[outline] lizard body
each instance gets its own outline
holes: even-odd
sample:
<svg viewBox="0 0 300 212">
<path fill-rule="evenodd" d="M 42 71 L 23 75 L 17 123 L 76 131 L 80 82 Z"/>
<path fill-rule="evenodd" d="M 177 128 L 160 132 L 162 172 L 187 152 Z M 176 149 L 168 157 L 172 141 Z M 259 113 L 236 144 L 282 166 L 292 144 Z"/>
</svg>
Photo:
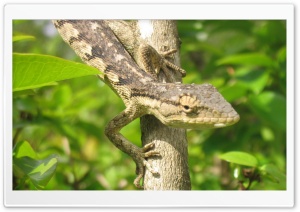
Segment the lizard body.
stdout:
<svg viewBox="0 0 300 212">
<path fill-rule="evenodd" d="M 159 153 L 153 150 L 154 144 L 151 143 L 141 148 L 137 147 L 120 134 L 119 130 L 135 119 L 147 114 L 151 114 L 155 116 L 164 124 L 169 126 L 190 129 L 216 128 L 228 126 L 236 123 L 239 119 L 239 115 L 232 107 L 212 85 L 208 84 L 197 85 L 193 84 L 169 83 L 160 83 L 153 74 L 153 70 L 145 71 L 138 66 L 133 59 L 140 44 L 139 41 L 130 40 L 120 41 L 115 35 L 113 30 L 109 27 L 109 23 L 105 21 L 82 20 L 58 20 L 53 23 L 63 38 L 81 58 L 84 62 L 91 66 L 96 67 L 105 76 L 101 79 L 112 88 L 122 99 L 127 108 L 109 122 L 105 130 L 105 133 L 115 146 L 132 157 L 137 166 L 137 177 L 133 183 L 140 188 L 140 179 L 143 177 L 145 165 L 152 173 L 156 173 L 147 162 L 145 158 L 159 155 Z"/>
<path fill-rule="evenodd" d="M 161 69 L 166 77 L 167 82 L 175 82 L 176 80 L 170 72 L 170 68 L 180 73 L 183 78 L 186 74 L 185 70 L 184 70 L 170 62 L 165 58 L 176 52 L 176 49 L 172 49 L 167 51 L 162 52 L 158 52 L 142 38 L 141 33 L 137 24 L 138 22 L 134 21 L 128 22 L 120 20 L 106 20 L 105 22 L 112 30 L 118 39 L 136 62 L 140 68 L 151 74 L 156 80 L 158 75 Z"/>
</svg>

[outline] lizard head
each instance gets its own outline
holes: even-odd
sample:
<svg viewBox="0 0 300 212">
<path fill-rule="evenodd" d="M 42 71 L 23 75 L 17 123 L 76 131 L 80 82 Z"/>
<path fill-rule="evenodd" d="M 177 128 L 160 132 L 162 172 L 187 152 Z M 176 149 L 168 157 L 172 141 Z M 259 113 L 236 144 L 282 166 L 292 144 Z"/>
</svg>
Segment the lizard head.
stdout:
<svg viewBox="0 0 300 212">
<path fill-rule="evenodd" d="M 239 121 L 240 118 L 238 114 L 233 108 L 223 97 L 217 90 L 215 87 L 210 84 L 195 85 L 175 84 L 169 84 L 162 89 L 160 95 L 162 100 L 158 107 L 152 112 L 160 121 L 166 125 L 173 127 L 191 129 L 218 128 L 228 126 L 234 124 Z"/>
</svg>

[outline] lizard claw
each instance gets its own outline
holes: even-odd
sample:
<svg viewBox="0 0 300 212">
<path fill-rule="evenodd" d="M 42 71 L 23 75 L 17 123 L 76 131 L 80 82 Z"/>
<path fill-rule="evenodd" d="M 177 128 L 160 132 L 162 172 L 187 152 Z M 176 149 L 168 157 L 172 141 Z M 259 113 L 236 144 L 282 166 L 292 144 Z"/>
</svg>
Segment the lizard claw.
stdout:
<svg viewBox="0 0 300 212">
<path fill-rule="evenodd" d="M 170 49 L 170 50 L 162 52 L 159 52 L 159 53 L 163 59 L 161 60 L 164 62 L 160 62 L 163 64 L 161 65 L 164 72 L 167 76 L 170 79 L 169 75 L 171 75 L 166 72 L 168 72 L 168 68 L 166 67 L 170 67 L 172 69 L 181 73 L 182 77 L 185 77 L 186 75 L 186 71 L 178 66 L 168 61 L 166 58 L 170 57 L 170 55 L 175 53 L 178 51 L 175 49 Z"/>
<path fill-rule="evenodd" d="M 160 156 L 160 153 L 156 151 L 152 150 L 149 149 L 151 149 L 155 146 L 154 142 L 153 142 L 146 144 L 142 149 L 143 154 L 143 158 L 147 158 L 153 156 Z"/>
<path fill-rule="evenodd" d="M 152 142 L 148 144 L 146 144 L 143 148 L 139 149 L 141 150 L 141 154 L 140 152 L 139 157 L 137 157 L 134 159 L 136 163 L 136 172 L 137 176 L 134 181 L 134 185 L 138 188 L 142 189 L 143 187 L 140 183 L 140 182 L 144 175 L 145 171 L 145 167 L 153 174 L 158 174 L 158 170 L 153 169 L 149 162 L 144 159 L 153 156 L 160 156 L 159 152 L 153 150 L 149 150 L 155 146 L 156 145 Z"/>
<path fill-rule="evenodd" d="M 176 49 L 172 49 L 167 51 L 161 52 L 160 51 L 160 55 L 165 58 L 170 57 L 170 55 L 175 53 L 178 51 Z"/>
</svg>

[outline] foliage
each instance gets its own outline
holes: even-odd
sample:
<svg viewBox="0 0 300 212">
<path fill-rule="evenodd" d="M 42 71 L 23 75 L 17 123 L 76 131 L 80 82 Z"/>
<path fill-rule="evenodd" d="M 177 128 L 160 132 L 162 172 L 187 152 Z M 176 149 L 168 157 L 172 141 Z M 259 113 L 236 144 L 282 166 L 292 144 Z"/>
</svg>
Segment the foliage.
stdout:
<svg viewBox="0 0 300 212">
<path fill-rule="evenodd" d="M 13 91 L 25 90 L 30 89 L 34 89 L 40 87 L 51 85 L 57 85 L 53 82 L 71 78 L 84 76 L 89 75 L 94 75 L 100 73 L 97 69 L 81 64 L 46 55 L 30 54 L 19 54 L 15 53 L 13 56 Z"/>
<path fill-rule="evenodd" d="M 265 164 L 260 166 L 258 161 L 253 155 L 243 152 L 231 151 L 233 152 L 228 152 L 219 156 L 223 160 L 230 162 L 233 169 L 234 178 L 238 180 L 240 190 L 249 190 L 252 184 L 256 182 L 260 182 L 265 179 L 270 179 L 275 183 L 279 184 L 280 188 L 286 189 L 286 178 L 284 174 L 278 170 L 278 168 L 272 164 Z"/>
<path fill-rule="evenodd" d="M 20 182 L 17 189 L 24 189 L 26 185 L 25 184 L 26 180 L 30 180 L 34 187 L 38 189 L 42 189 L 46 186 L 53 175 L 55 171 L 57 164 L 57 159 L 55 155 L 51 155 L 45 159 L 39 160 L 36 153 L 27 141 L 22 141 L 17 143 L 13 152 L 13 161 L 14 173 L 17 177 L 21 179 L 21 184 Z"/>
<path fill-rule="evenodd" d="M 222 129 L 195 131 L 188 131 L 189 149 L 189 163 L 193 190 L 223 190 L 248 188 L 258 190 L 272 190 L 285 189 L 286 153 L 286 22 L 278 20 L 264 21 L 246 21 L 207 20 L 203 21 L 178 21 L 179 35 L 182 41 L 181 50 L 182 67 L 187 71 L 184 83 L 200 83 L 208 82 L 214 85 L 233 106 L 240 115 L 241 119 L 236 125 Z M 97 74 L 94 69 L 78 63 L 79 59 L 57 34 L 50 21 L 14 21 L 14 57 L 13 84 L 14 88 L 13 99 L 13 122 L 14 132 L 13 144 L 16 149 L 27 148 L 28 152 L 23 161 L 14 160 L 14 164 L 21 166 L 25 163 L 39 165 L 44 164 L 38 172 L 47 173 L 42 181 L 32 179 L 28 171 L 23 169 L 23 176 L 14 168 L 14 189 L 35 189 L 62 190 L 77 189 L 92 190 L 115 189 L 135 189 L 132 183 L 135 177 L 134 164 L 130 157 L 124 154 L 111 144 L 104 135 L 104 126 L 125 107 L 122 101 L 96 77 L 87 75 Z M 140 146 L 139 120 L 137 120 L 120 131 L 131 141 Z M 23 180 L 25 174 L 29 180 Z M 29 156 L 35 154 L 40 157 Z"/>
<path fill-rule="evenodd" d="M 179 22 L 179 33 L 182 40 L 182 66 L 189 72 L 185 81 L 198 83 L 209 82 L 216 86 L 225 98 L 230 102 L 240 115 L 241 119 L 237 124 L 231 127 L 209 131 L 197 132 L 192 131 L 188 134 L 190 143 L 189 144 L 190 158 L 191 176 L 194 189 L 235 189 L 239 187 L 238 181 L 233 177 L 234 171 L 233 163 L 221 162 L 217 156 L 230 151 L 240 151 L 249 153 L 257 158 L 261 165 L 266 164 L 272 164 L 285 174 L 286 170 L 286 51 L 286 21 L 254 21 L 240 20 L 230 21 L 225 20 L 219 21 L 210 21 L 187 21 Z M 275 183 L 264 178 L 260 183 L 252 184 L 251 189 L 262 190 L 285 189 L 285 182 Z"/>
</svg>

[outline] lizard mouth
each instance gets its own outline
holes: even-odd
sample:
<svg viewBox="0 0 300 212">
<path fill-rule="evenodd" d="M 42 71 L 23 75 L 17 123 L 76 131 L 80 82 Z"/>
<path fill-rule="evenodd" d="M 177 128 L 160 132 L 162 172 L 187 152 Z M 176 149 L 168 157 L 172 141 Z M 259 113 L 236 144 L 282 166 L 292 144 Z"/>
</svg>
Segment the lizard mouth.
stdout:
<svg viewBox="0 0 300 212">
<path fill-rule="evenodd" d="M 235 115 L 234 117 L 222 118 L 208 118 L 202 119 L 204 118 L 199 119 L 195 118 L 196 119 L 187 120 L 181 118 L 175 119 L 173 116 L 172 122 L 162 122 L 169 126 L 171 126 L 177 128 L 196 129 L 202 129 L 217 128 L 221 128 L 229 126 L 234 124 L 238 122 L 240 118 L 239 115 Z"/>
<path fill-rule="evenodd" d="M 232 125 L 238 122 L 240 119 L 239 115 L 237 115 L 234 117 L 230 119 L 232 120 L 224 123 L 215 123 L 214 126 L 216 128 L 220 128 Z"/>
<path fill-rule="evenodd" d="M 226 126 L 226 124 L 222 123 L 221 123 L 214 124 L 214 127 L 217 128 L 221 128 Z"/>
</svg>

